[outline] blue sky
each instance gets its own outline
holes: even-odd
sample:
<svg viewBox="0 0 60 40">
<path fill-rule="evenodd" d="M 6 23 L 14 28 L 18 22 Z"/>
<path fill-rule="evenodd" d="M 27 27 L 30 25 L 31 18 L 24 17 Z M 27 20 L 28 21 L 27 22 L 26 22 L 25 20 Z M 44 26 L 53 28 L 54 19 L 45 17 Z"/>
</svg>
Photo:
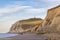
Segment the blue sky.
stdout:
<svg viewBox="0 0 60 40">
<path fill-rule="evenodd" d="M 0 0 L 0 32 L 4 33 L 8 31 L 9 31 L 9 29 L 13 23 L 17 22 L 15 21 L 26 19 L 35 17 L 44 19 L 47 13 L 47 10 L 55 6 L 60 5 L 60 0 Z"/>
</svg>

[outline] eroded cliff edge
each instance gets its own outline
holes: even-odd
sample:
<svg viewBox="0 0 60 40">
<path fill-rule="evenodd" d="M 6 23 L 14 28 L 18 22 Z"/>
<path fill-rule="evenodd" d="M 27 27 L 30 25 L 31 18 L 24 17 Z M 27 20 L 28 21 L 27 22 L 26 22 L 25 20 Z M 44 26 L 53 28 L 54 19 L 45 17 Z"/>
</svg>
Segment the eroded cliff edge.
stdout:
<svg viewBox="0 0 60 40">
<path fill-rule="evenodd" d="M 60 5 L 53 8 L 49 9 L 48 10 L 47 14 L 46 19 L 45 17 L 43 24 L 42 22 L 43 31 L 46 33 L 60 33 Z"/>
<path fill-rule="evenodd" d="M 40 33 L 60 33 L 60 5 L 53 8 L 49 9 L 48 8 L 47 14 L 44 20 L 41 19 L 37 20 L 33 18 L 32 21 L 28 21 L 32 19 L 28 19 L 26 22 L 26 20 L 22 21 L 19 21 L 12 25 L 12 26 L 9 32 L 12 33 L 24 33 L 28 32 L 29 33 L 33 32 L 37 33 L 35 32 Z M 34 20 L 33 21 L 33 19 L 34 19 Z M 30 23 L 31 23 L 31 24 L 30 25 Z M 28 25 L 27 26 L 27 24 L 28 24 Z"/>
<path fill-rule="evenodd" d="M 40 28 L 40 24 L 44 21 L 40 18 L 29 18 L 31 19 L 22 20 L 18 21 L 12 25 L 12 27 L 10 29 L 9 33 L 36 33 L 38 28 L 39 26 Z"/>
</svg>

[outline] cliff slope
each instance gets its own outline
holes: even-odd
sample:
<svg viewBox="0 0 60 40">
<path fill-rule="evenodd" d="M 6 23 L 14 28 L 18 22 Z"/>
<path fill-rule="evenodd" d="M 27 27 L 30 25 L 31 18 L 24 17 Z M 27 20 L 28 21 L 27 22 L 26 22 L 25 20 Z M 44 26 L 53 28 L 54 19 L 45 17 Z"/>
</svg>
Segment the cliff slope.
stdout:
<svg viewBox="0 0 60 40">
<path fill-rule="evenodd" d="M 60 31 L 60 5 L 58 6 L 57 6 L 48 10 L 46 18 L 45 18 L 43 23 L 42 24 L 42 25 L 44 32 L 48 32 L 51 33 L 49 32 L 59 33 Z"/>
<path fill-rule="evenodd" d="M 36 32 L 38 27 L 38 26 L 41 27 L 38 25 L 36 25 L 42 23 L 43 20 L 40 18 L 31 18 L 29 19 L 23 20 L 17 21 L 19 22 L 14 23 L 10 29 L 9 33 L 27 33 Z"/>
<path fill-rule="evenodd" d="M 47 15 L 44 20 L 43 20 L 39 18 L 33 18 L 25 20 L 23 20 L 19 21 L 12 25 L 11 30 L 10 28 L 10 33 L 24 33 L 29 32 L 27 33 L 31 32 L 35 32 L 39 33 L 37 32 L 42 33 L 60 33 L 60 5 L 53 8 L 49 9 L 48 8 Z"/>
</svg>

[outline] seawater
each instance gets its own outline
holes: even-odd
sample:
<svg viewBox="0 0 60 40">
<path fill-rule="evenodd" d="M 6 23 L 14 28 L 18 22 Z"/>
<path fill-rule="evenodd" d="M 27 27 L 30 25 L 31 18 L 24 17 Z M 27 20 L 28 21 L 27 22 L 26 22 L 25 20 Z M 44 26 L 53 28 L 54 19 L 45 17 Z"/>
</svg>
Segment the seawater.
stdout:
<svg viewBox="0 0 60 40">
<path fill-rule="evenodd" d="M 0 33 L 0 38 L 9 37 L 16 36 L 18 34 L 12 34 L 4 33 Z"/>
</svg>

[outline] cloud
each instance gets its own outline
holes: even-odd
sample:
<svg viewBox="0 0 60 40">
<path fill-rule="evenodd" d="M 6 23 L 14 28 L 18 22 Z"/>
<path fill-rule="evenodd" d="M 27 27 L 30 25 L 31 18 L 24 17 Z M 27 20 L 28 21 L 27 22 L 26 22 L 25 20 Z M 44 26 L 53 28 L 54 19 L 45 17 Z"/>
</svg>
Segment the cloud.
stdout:
<svg viewBox="0 0 60 40">
<path fill-rule="evenodd" d="M 3 8 L 0 8 L 0 16 L 4 15 L 2 14 L 6 14 L 17 13 L 19 11 L 20 14 L 22 12 L 25 13 L 23 12 L 28 13 L 40 13 L 44 12 L 45 9 L 43 8 L 34 8 L 31 6 L 24 6 L 14 5 L 16 6 L 9 5 L 11 6 L 7 6 Z"/>
<path fill-rule="evenodd" d="M 43 1 L 47 7 L 48 6 L 60 5 L 60 0 L 48 0 L 47 1 Z M 43 3 L 43 5 L 44 5 L 44 4 Z"/>
<path fill-rule="evenodd" d="M 38 13 L 36 14 L 44 12 L 46 10 L 43 8 L 36 8 L 38 9 L 34 8 L 28 8 L 30 9 L 26 9 L 25 12 L 28 13 L 35 13 L 33 14 Z"/>
<path fill-rule="evenodd" d="M 0 14 L 3 13 L 1 14 L 6 13 L 10 13 L 23 9 L 28 7 L 30 6 L 16 6 L 14 7 L 8 7 L 0 8 Z M 10 6 L 11 6 L 11 5 L 10 4 Z"/>
<path fill-rule="evenodd" d="M 0 32 L 3 33 L 10 31 L 8 30 L 10 25 L 10 24 L 6 22 L 6 21 L 1 19 L 0 22 Z"/>
<path fill-rule="evenodd" d="M 48 0 L 45 2 L 59 2 L 60 0 Z"/>
</svg>

